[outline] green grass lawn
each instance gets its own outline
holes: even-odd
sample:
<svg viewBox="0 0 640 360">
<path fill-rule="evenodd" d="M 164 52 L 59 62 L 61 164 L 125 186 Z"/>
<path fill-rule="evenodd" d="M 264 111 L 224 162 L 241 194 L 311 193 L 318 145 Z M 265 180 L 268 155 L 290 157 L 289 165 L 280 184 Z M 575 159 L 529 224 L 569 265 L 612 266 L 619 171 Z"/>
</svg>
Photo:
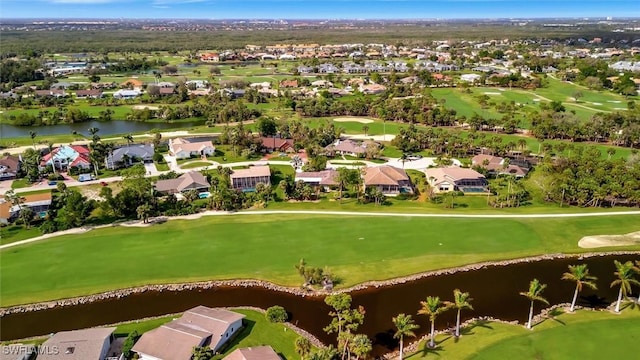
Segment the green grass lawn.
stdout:
<svg viewBox="0 0 640 360">
<path fill-rule="evenodd" d="M 169 165 L 165 162 L 160 163 L 156 162 L 155 165 L 157 170 L 160 171 L 168 171 L 170 170 Z"/>
<path fill-rule="evenodd" d="M 405 355 L 405 359 L 460 359 L 477 360 L 506 358 L 517 359 L 543 359 L 547 360 L 582 359 L 612 359 L 632 357 L 640 352 L 640 312 L 637 308 L 624 310 L 620 315 L 605 311 L 578 311 L 573 314 L 562 314 L 546 320 L 530 331 L 519 325 L 513 325 L 491 322 L 479 322 L 462 331 L 463 336 L 456 341 L 450 334 L 436 336 L 437 347 L 433 350 L 426 348 L 426 342 L 419 343 L 417 352 Z M 426 326 L 426 321 L 420 318 L 420 323 Z"/>
<path fill-rule="evenodd" d="M 4 226 L 0 227 L 0 245 L 2 245 L 35 237 L 42 235 L 42 234 L 37 225 L 33 225 L 31 228 L 27 229 L 22 225 L 11 224 L 11 225 Z"/>
<path fill-rule="evenodd" d="M 382 217 L 311 215 L 254 215 L 242 216 L 206 217 L 197 221 L 177 220 L 147 228 L 114 227 L 96 230 L 83 234 L 65 236 L 3 250 L 0 278 L 2 306 L 68 297 L 133 286 L 180 281 L 251 278 L 269 280 L 283 285 L 298 286 L 301 280 L 293 267 L 302 257 L 310 263 L 330 267 L 335 274 L 345 280 L 340 286 L 347 286 L 369 280 L 380 280 L 434 269 L 451 267 L 488 260 L 496 260 L 556 252 L 586 252 L 576 245 L 581 236 L 600 234 L 622 234 L 638 230 L 638 216 L 625 216 L 586 218 L 506 219 L 489 219 Z M 24 267 L 36 258 L 38 267 Z M 615 249 L 640 249 L 639 245 Z M 144 267 L 139 261 L 144 256 Z"/>
<path fill-rule="evenodd" d="M 190 169 L 204 167 L 214 167 L 214 165 L 212 163 L 203 161 L 192 161 L 194 162 L 189 162 L 179 166 L 181 167 L 179 168 L 186 169 Z"/>
</svg>

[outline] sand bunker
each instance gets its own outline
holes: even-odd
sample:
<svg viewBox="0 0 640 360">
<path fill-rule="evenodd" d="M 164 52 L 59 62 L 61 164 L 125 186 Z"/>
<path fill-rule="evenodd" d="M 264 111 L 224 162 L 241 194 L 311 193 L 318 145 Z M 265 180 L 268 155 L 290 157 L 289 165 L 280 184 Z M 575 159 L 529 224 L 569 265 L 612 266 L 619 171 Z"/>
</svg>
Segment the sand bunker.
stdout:
<svg viewBox="0 0 640 360">
<path fill-rule="evenodd" d="M 135 110 L 142 110 L 146 109 L 153 110 L 159 110 L 159 108 L 158 106 L 140 105 L 136 105 L 132 107 Z"/>
<path fill-rule="evenodd" d="M 590 104 L 598 106 L 603 104 L 598 102 L 597 102 L 593 102 Z"/>
<path fill-rule="evenodd" d="M 337 122 L 357 122 L 365 124 L 374 122 L 374 120 L 365 118 L 357 118 L 344 117 L 340 118 L 335 118 L 334 121 Z"/>
<path fill-rule="evenodd" d="M 484 92 L 485 95 L 501 95 L 501 93 L 497 92 Z"/>
<path fill-rule="evenodd" d="M 582 248 L 593 248 L 606 247 L 619 246 L 640 245 L 640 231 L 636 232 L 622 235 L 606 235 L 586 236 L 579 240 L 578 246 Z"/>
</svg>

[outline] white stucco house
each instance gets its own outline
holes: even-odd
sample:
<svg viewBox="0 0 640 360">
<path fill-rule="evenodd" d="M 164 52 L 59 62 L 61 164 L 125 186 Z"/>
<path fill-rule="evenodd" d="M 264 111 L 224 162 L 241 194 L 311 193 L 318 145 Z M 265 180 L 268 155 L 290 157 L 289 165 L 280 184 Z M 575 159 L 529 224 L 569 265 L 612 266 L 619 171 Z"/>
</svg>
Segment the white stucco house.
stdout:
<svg viewBox="0 0 640 360">
<path fill-rule="evenodd" d="M 178 138 L 174 139 L 169 139 L 169 149 L 170 153 L 178 159 L 184 159 L 189 158 L 193 156 L 211 156 L 215 155 L 215 148 L 210 140 L 206 141 L 197 142 L 188 140 L 183 138 Z"/>
</svg>

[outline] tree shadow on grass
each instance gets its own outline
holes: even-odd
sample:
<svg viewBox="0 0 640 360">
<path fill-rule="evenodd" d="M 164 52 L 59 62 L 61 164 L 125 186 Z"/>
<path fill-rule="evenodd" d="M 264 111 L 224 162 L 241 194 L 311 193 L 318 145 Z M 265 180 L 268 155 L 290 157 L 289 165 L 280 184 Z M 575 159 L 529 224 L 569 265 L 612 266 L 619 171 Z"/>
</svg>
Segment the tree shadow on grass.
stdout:
<svg viewBox="0 0 640 360">
<path fill-rule="evenodd" d="M 562 325 L 566 325 L 567 324 L 563 321 L 558 319 L 557 317 L 565 313 L 565 311 L 564 310 L 559 308 L 555 308 L 548 313 L 546 317 L 559 323 Z"/>
<path fill-rule="evenodd" d="M 421 352 L 423 357 L 433 354 L 433 356 L 436 356 L 441 357 L 442 354 L 441 354 L 444 349 L 442 348 L 441 344 L 453 337 L 454 336 L 448 336 L 444 338 L 439 340 L 435 340 L 435 345 L 432 349 L 429 345 L 429 340 L 426 342 Z"/>
<path fill-rule="evenodd" d="M 457 337 L 453 336 L 454 338 L 454 342 L 457 343 L 462 336 L 472 335 L 475 334 L 474 329 L 478 327 L 493 330 L 493 327 L 490 326 L 491 321 L 484 319 L 479 319 L 468 325 L 460 328 L 460 337 Z"/>
</svg>

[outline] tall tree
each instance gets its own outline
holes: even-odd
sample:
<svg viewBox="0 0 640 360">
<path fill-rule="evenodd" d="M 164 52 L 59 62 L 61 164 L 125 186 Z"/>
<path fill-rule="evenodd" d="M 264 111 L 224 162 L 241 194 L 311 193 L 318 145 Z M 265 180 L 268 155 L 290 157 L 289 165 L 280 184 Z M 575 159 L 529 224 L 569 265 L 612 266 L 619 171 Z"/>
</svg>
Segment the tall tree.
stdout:
<svg viewBox="0 0 640 360">
<path fill-rule="evenodd" d="M 435 321 L 438 316 L 451 308 L 451 303 L 441 301 L 439 297 L 428 296 L 425 301 L 420 301 L 421 308 L 418 312 L 419 315 L 424 315 L 428 316 L 431 324 L 429 348 L 435 348 Z"/>
<path fill-rule="evenodd" d="M 631 292 L 631 285 L 635 285 L 640 286 L 640 282 L 634 278 L 634 272 L 638 269 L 634 266 L 633 262 L 629 261 L 622 263 L 615 259 L 614 262 L 616 269 L 614 273 L 616 276 L 618 278 L 611 283 L 611 287 L 618 286 L 620 287 L 618 297 L 615 308 L 616 313 L 620 311 L 620 307 L 623 297 L 626 299 Z"/>
<path fill-rule="evenodd" d="M 469 303 L 473 300 L 468 292 L 463 292 L 458 289 L 454 289 L 454 298 L 453 307 L 457 310 L 456 321 L 455 336 L 458 337 L 460 336 L 460 326 L 461 310 L 466 309 L 473 310 L 473 306 Z"/>
<path fill-rule="evenodd" d="M 34 131 L 29 131 L 30 137 L 32 141 L 33 148 L 34 150 L 36 149 L 35 142 L 35 138 L 37 137 L 37 133 Z"/>
<path fill-rule="evenodd" d="M 413 320 L 411 315 L 406 315 L 402 313 L 392 319 L 393 322 L 396 329 L 394 336 L 395 339 L 399 339 L 399 359 L 402 360 L 403 358 L 403 341 L 405 336 L 412 337 L 416 336 L 413 330 L 419 329 L 419 325 L 415 324 L 414 320 Z"/>
<path fill-rule="evenodd" d="M 583 286 L 586 286 L 592 289 L 597 289 L 595 282 L 597 279 L 596 277 L 589 275 L 587 264 L 581 264 L 579 265 L 568 265 L 569 272 L 565 272 L 562 276 L 562 280 L 567 280 L 575 282 L 576 286 L 570 309 L 570 313 L 574 311 L 577 298 L 579 292 L 582 291 Z"/>
<path fill-rule="evenodd" d="M 528 291 L 524 292 L 520 292 L 520 295 L 524 296 L 531 301 L 528 321 L 527 324 L 527 329 L 532 329 L 532 323 L 534 307 L 534 302 L 539 301 L 544 303 L 548 305 L 549 303 L 543 296 L 542 298 L 542 293 L 547 285 L 545 284 L 541 284 L 538 279 L 534 279 L 530 282 Z"/>
<path fill-rule="evenodd" d="M 152 209 L 150 205 L 148 204 L 143 204 L 139 206 L 138 206 L 136 210 L 137 215 L 139 219 L 140 219 L 144 222 L 142 223 L 147 223 Z"/>
<path fill-rule="evenodd" d="M 130 146 L 133 141 L 133 135 L 131 134 L 126 134 L 128 135 L 124 135 L 123 138 L 127 143 L 127 146 Z"/>
</svg>

